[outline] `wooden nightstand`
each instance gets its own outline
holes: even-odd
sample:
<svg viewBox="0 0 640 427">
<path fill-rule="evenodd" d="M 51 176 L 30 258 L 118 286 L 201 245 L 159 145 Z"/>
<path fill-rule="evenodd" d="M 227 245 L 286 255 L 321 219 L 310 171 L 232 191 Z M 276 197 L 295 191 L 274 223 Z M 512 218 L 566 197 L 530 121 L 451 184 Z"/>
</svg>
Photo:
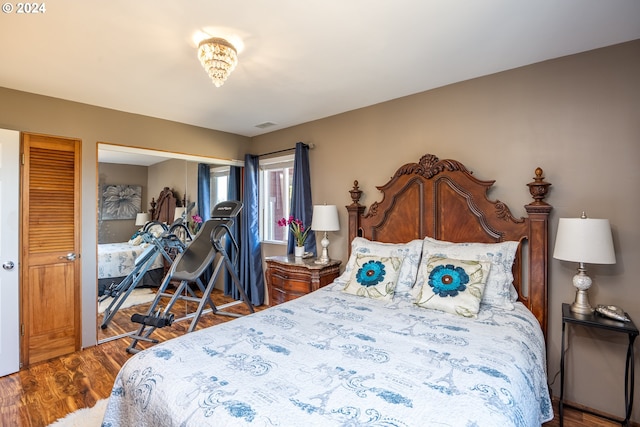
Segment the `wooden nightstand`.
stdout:
<svg viewBox="0 0 640 427">
<path fill-rule="evenodd" d="M 338 260 L 331 260 L 326 264 L 320 264 L 316 263 L 316 258 L 310 258 L 302 259 L 291 256 L 276 256 L 266 258 L 267 269 L 265 275 L 268 291 L 268 305 L 273 306 L 291 300 L 316 290 L 333 282 L 340 274 L 339 267 L 342 261 Z"/>
</svg>

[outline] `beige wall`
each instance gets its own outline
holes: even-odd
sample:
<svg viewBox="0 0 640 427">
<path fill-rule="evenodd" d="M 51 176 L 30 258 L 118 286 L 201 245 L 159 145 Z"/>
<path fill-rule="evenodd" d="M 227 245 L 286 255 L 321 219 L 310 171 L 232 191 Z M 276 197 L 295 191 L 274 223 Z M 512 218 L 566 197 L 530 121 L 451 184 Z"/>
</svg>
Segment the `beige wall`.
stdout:
<svg viewBox="0 0 640 427">
<path fill-rule="evenodd" d="M 310 155 L 313 201 L 344 206 L 350 203 L 349 191 L 355 178 L 365 192 L 365 205 L 379 198 L 374 186 L 384 184 L 401 164 L 417 161 L 425 153 L 460 160 L 481 179 L 497 179 L 490 197 L 509 203 L 515 216 L 524 215 L 523 205 L 530 201 L 526 183 L 531 182 L 537 165 L 544 169 L 547 181 L 553 183 L 548 200 L 554 207 L 551 218 L 551 241 L 553 245 L 558 217 L 578 217 L 583 209 L 592 218 L 608 218 L 612 224 L 617 261 L 615 266 L 588 266 L 594 283 L 591 293 L 592 304 L 611 303 L 622 306 L 640 325 L 640 287 L 636 279 L 640 274 L 640 239 L 636 216 L 640 210 L 640 59 L 640 40 L 624 44 L 533 65 L 441 88 L 301 125 L 254 138 L 253 152 L 264 152 L 289 147 L 298 141 L 316 144 Z M 567 370 L 566 395 L 570 400 L 617 415 L 623 414 L 624 359 L 627 337 L 572 327 Z M 570 281 L 577 265 L 552 259 L 550 266 L 550 317 L 548 355 L 550 381 L 559 369 L 561 322 L 561 303 L 573 301 L 574 291 Z M 341 232 L 331 233 L 330 255 L 346 260 L 346 212 L 341 210 Z M 633 419 L 640 422 L 640 405 L 635 405 Z M 554 394 L 559 394 L 559 382 L 557 378 L 553 385 Z"/>
<path fill-rule="evenodd" d="M 0 88 L 0 128 L 76 137 L 83 139 L 83 230 L 96 230 L 96 141 L 106 142 L 240 160 L 247 151 L 258 153 L 291 147 L 297 141 L 312 142 L 317 146 L 311 152 L 313 196 L 316 203 L 347 205 L 350 201 L 348 190 L 356 178 L 365 192 L 364 204 L 377 200 L 375 185 L 383 184 L 402 163 L 417 161 L 425 152 L 462 161 L 481 179 L 497 179 L 497 184 L 489 196 L 509 203 L 515 216 L 524 215 L 523 205 L 530 201 L 525 184 L 531 181 L 536 166 L 544 168 L 547 180 L 553 184 L 548 201 L 555 206 L 551 219 L 551 243 L 559 217 L 577 217 L 583 209 L 592 217 L 610 218 L 618 260 L 616 266 L 589 266 L 593 278 L 592 303 L 618 303 L 640 322 L 640 288 L 634 279 L 640 274 L 640 241 L 634 216 L 640 211 L 639 177 L 640 135 L 640 41 L 633 42 L 554 60 L 441 88 L 249 139 L 244 137 Z M 622 414 L 625 337 L 572 328 L 566 397 L 579 403 L 615 414 Z M 550 319 L 548 351 L 550 380 L 559 369 L 560 335 L 560 305 L 573 299 L 574 291 L 570 283 L 576 265 L 552 260 L 550 266 Z M 83 241 L 83 313 L 83 345 L 95 344 L 95 233 L 83 233 Z M 331 233 L 330 255 L 346 261 L 346 213 L 341 211 L 341 232 Z M 276 253 L 283 247 L 269 247 L 263 252 Z M 633 418 L 640 421 L 640 408 L 637 404 Z M 552 387 L 558 394 L 558 379 Z"/>
</svg>

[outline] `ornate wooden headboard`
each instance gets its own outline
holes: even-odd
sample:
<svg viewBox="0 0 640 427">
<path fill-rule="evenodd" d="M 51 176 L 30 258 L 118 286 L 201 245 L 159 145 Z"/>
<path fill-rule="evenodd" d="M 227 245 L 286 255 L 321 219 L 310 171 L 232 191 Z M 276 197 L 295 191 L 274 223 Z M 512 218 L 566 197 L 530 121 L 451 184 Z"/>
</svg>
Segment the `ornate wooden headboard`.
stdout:
<svg viewBox="0 0 640 427">
<path fill-rule="evenodd" d="M 534 200 L 525 206 L 528 216 L 524 218 L 514 218 L 505 203 L 488 199 L 487 192 L 495 181 L 483 181 L 476 179 L 462 163 L 449 159 L 441 160 L 430 153 L 422 157 L 418 163 L 409 163 L 402 166 L 386 184 L 377 188 L 382 192 L 382 200 L 371 205 L 365 215 L 365 207 L 359 203 L 362 192 L 356 180 L 350 193 L 353 203 L 347 207 L 349 218 L 349 241 L 358 236 L 371 240 L 395 243 L 403 243 L 426 236 L 455 243 L 466 242 L 494 243 L 505 241 L 521 241 L 514 266 L 514 285 L 521 301 L 533 312 L 546 335 L 547 321 L 548 252 L 548 216 L 553 207 L 544 201 L 550 184 L 544 181 L 542 168 L 536 169 L 534 181 L 527 184 Z"/>
<path fill-rule="evenodd" d="M 174 220 L 175 209 L 178 205 L 178 200 L 173 191 L 168 187 L 164 187 L 159 196 L 157 202 L 152 199 L 150 212 L 152 220 L 166 223 L 167 224 L 172 224 Z"/>
</svg>

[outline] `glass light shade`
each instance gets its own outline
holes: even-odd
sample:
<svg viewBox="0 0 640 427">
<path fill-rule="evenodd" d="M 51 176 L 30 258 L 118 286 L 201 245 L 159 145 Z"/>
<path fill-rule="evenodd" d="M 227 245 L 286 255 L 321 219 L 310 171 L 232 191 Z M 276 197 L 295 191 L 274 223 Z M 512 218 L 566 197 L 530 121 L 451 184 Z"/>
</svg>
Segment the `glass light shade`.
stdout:
<svg viewBox="0 0 640 427">
<path fill-rule="evenodd" d="M 553 256 L 555 258 L 561 260 L 593 264 L 615 264 L 616 261 L 611 232 L 610 224 L 608 219 L 577 218 L 560 218 L 556 238 Z"/>
<path fill-rule="evenodd" d="M 151 220 L 150 215 L 149 213 L 137 213 L 135 223 L 136 226 L 142 226 L 144 225 Z"/>
<path fill-rule="evenodd" d="M 313 212 L 311 229 L 317 231 L 336 231 L 340 230 L 338 213 L 336 205 L 315 205 L 313 208 Z"/>
<path fill-rule="evenodd" d="M 221 38 L 212 38 L 201 41 L 198 47 L 198 57 L 202 65 L 207 72 L 216 87 L 222 86 L 231 72 L 234 70 L 237 64 L 237 52 L 234 46 L 226 40 Z"/>
</svg>

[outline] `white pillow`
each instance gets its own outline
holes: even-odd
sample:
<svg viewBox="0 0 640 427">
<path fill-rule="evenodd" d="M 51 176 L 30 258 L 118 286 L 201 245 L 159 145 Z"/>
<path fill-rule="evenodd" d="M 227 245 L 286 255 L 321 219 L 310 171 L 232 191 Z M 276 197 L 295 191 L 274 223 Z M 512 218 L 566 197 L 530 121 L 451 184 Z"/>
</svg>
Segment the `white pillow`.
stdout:
<svg viewBox="0 0 640 427">
<path fill-rule="evenodd" d="M 402 259 L 395 257 L 382 257 L 374 255 L 369 255 L 357 254 L 355 267 L 352 271 L 351 277 L 344 288 L 343 292 L 364 297 L 389 301 L 393 299 L 402 261 Z"/>
<path fill-rule="evenodd" d="M 143 237 L 144 231 L 144 227 L 142 227 L 133 235 L 129 241 L 128 240 L 129 245 L 136 246 L 140 245 L 144 243 Z M 148 233 L 155 237 L 158 238 L 164 233 L 164 228 L 158 224 L 154 224 L 149 228 Z"/>
<path fill-rule="evenodd" d="M 400 268 L 398 281 L 395 292 L 408 292 L 416 282 L 421 256 L 423 241 L 418 239 L 412 241 L 404 244 L 397 244 L 376 242 L 360 237 L 355 237 L 351 244 L 351 254 L 344 271 L 335 281 L 344 285 L 349 281 L 357 259 L 357 254 L 374 255 L 381 257 L 396 257 L 402 259 L 402 264 Z"/>
<path fill-rule="evenodd" d="M 414 286 L 414 303 L 421 307 L 438 310 L 466 317 L 475 318 L 478 313 L 491 265 L 490 261 L 460 260 L 433 256 L 423 260 L 425 276 L 422 285 Z"/>
<path fill-rule="evenodd" d="M 519 242 L 509 241 L 497 243 L 457 243 L 447 242 L 425 237 L 422 249 L 422 256 L 424 260 L 433 256 L 463 260 L 489 261 L 491 265 L 482 299 L 483 304 L 496 306 L 511 310 L 515 309 L 513 304 L 517 299 L 518 295 L 513 285 L 513 277 L 512 268 Z M 423 280 L 425 276 L 425 267 L 423 262 L 419 269 L 417 277 Z"/>
</svg>

